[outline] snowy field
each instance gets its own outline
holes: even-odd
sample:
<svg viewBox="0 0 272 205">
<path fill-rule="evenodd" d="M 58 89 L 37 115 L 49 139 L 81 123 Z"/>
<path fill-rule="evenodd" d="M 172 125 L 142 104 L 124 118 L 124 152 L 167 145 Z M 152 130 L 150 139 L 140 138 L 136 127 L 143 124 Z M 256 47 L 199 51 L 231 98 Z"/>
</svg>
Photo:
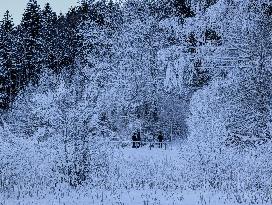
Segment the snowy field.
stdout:
<svg viewBox="0 0 272 205">
<path fill-rule="evenodd" d="M 39 205 L 88 205 L 92 204 L 97 205 L 230 205 L 247 204 L 245 203 L 239 203 L 223 194 L 214 193 L 210 192 L 191 191 L 175 192 L 166 192 L 159 190 L 132 190 L 134 191 L 119 190 L 119 193 L 114 193 L 102 191 L 97 190 L 97 192 L 88 191 L 84 192 L 80 192 L 71 193 L 67 196 L 65 195 L 62 197 L 51 196 L 44 199 L 38 199 L 28 198 L 20 200 L 11 199 L 2 201 L 0 205 L 28 205 L 32 204 Z"/>
<path fill-rule="evenodd" d="M 20 24 L 14 25 L 11 14 L 8 10 L 0 21 L 0 205 L 172 205 L 272 205 L 272 16 L 272 0 L 101 0 L 81 0 L 66 13 L 59 14 L 48 4 L 39 6 L 39 0 L 28 0 Z M 133 150 L 130 140 L 155 142 L 171 140 L 167 149 L 146 146 Z"/>
<path fill-rule="evenodd" d="M 107 187 L 102 189 L 98 188 L 87 188 L 67 189 L 63 188 L 53 194 L 36 197 L 23 196 L 19 199 L 12 197 L 8 199 L 1 198 L 1 205 L 28 205 L 32 204 L 39 205 L 88 205 L 92 204 L 97 205 L 221 205 L 256 204 L 244 191 L 243 196 L 239 196 L 239 194 L 216 191 L 209 188 L 203 188 L 193 189 L 188 187 L 189 180 L 184 176 L 191 175 L 184 173 L 187 169 L 181 165 L 182 161 L 179 157 L 182 151 L 177 148 L 180 146 L 169 146 L 167 150 L 156 148 L 150 149 L 146 146 L 138 149 L 133 149 L 129 147 L 121 148 L 115 148 L 111 160 L 111 167 L 109 171 L 112 174 L 110 182 Z M 259 200 L 259 204 L 268 205 L 272 202 L 266 202 Z"/>
</svg>

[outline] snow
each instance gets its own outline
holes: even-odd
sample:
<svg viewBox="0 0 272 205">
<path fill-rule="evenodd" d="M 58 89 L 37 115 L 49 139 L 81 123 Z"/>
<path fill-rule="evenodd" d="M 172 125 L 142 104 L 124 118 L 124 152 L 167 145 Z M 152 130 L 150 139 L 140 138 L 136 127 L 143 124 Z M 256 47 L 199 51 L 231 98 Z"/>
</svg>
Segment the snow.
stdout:
<svg viewBox="0 0 272 205">
<path fill-rule="evenodd" d="M 130 191 L 122 190 L 117 194 L 116 194 L 101 190 L 94 190 L 96 191 L 82 192 L 80 194 L 76 192 L 74 193 L 71 192 L 69 195 L 62 198 L 56 198 L 56 196 L 52 196 L 45 199 L 34 199 L 32 198 L 20 200 L 10 200 L 2 201 L 3 205 L 45 205 L 113 205 L 117 204 L 126 205 L 216 205 L 248 205 L 245 203 L 239 203 L 232 199 L 227 199 L 226 195 L 211 192 L 203 191 L 187 191 L 179 192 L 165 193 L 165 191 L 155 190 L 134 190 Z M 269 203 L 264 203 L 261 205 L 269 205 Z"/>
<path fill-rule="evenodd" d="M 221 192 L 217 190 L 213 190 L 209 188 L 192 190 L 183 186 L 173 189 L 160 189 L 143 184 L 139 186 L 125 188 L 121 184 L 113 186 L 109 189 L 111 190 L 95 188 L 81 187 L 74 189 L 62 189 L 57 193 L 46 195 L 44 197 L 30 197 L 26 196 L 19 199 L 14 198 L 4 199 L 1 201 L 3 205 L 76 205 L 113 205 L 117 204 L 124 205 L 197 205 L 248 205 L 248 202 L 237 202 L 237 196 L 239 199 L 239 195 L 231 194 L 227 192 Z M 175 169 L 166 170 L 170 163 L 168 162 L 173 162 L 180 163 L 178 146 L 173 144 L 171 148 L 166 150 L 157 148 L 150 149 L 147 147 L 142 147 L 138 149 L 133 149 L 129 147 L 122 148 L 120 147 L 114 149 L 114 154 L 112 155 L 111 164 L 118 163 L 120 175 L 118 180 L 123 183 L 130 178 L 136 178 L 132 175 L 137 167 L 141 170 L 137 173 L 148 175 L 149 180 L 152 173 L 152 180 L 156 180 L 160 181 L 159 175 L 162 170 L 166 173 L 170 171 L 175 172 Z M 155 172 L 151 173 L 152 167 L 154 164 L 157 169 Z M 267 205 L 271 202 L 263 202 L 262 205 Z M 181 167 L 178 163 L 176 168 Z M 137 175 L 142 179 L 145 177 Z"/>
<path fill-rule="evenodd" d="M 134 1 L 124 3 L 122 8 L 103 13 L 108 5 L 94 3 L 99 18 L 105 17 L 106 23 L 102 23 L 90 18 L 76 29 L 69 28 L 82 19 L 77 10 L 72 11 L 66 32 L 64 36 L 73 34 L 70 40 L 63 38 L 66 43 L 57 42 L 57 46 L 66 48 L 57 64 L 62 64 L 62 57 L 71 57 L 69 65 L 51 70 L 51 64 L 36 65 L 36 48 L 30 60 L 22 58 L 27 54 L 23 52 L 19 60 L 35 67 L 22 70 L 27 75 L 28 71 L 40 79 L 36 86 L 27 81 L 15 89 L 14 102 L 8 102 L 12 107 L 1 116 L 0 129 L 0 205 L 44 204 L 65 205 L 103 204 L 136 205 L 201 205 L 272 204 L 271 189 L 272 177 L 271 124 L 271 107 L 272 85 L 270 44 L 271 40 L 271 21 L 262 17 L 255 9 L 262 8 L 250 0 L 233 0 L 235 7 L 227 5 L 226 0 L 219 0 L 207 9 L 201 0 L 192 0 L 197 16 L 181 19 L 170 14 L 159 18 L 152 14 L 152 5 L 146 5 L 144 1 Z M 167 144 L 167 149 L 145 146 L 133 150 L 130 140 L 133 133 L 140 131 L 143 140 L 155 140 L 161 130 L 166 138 L 175 140 Z M 57 54 L 63 50 L 54 47 L 56 42 L 50 41 L 52 54 Z M 73 47 L 75 39 L 84 48 Z M 168 0 L 153 1 L 163 6 Z M 4 99 L 12 85 L 0 98 Z M 17 84 L 16 79 L 11 78 L 10 83 Z M 260 145 L 256 144 L 261 140 L 266 142 Z M 42 61 L 49 61 L 46 56 Z M 114 17 L 121 18 L 115 22 Z M 26 80 L 32 76 L 25 76 Z"/>
</svg>

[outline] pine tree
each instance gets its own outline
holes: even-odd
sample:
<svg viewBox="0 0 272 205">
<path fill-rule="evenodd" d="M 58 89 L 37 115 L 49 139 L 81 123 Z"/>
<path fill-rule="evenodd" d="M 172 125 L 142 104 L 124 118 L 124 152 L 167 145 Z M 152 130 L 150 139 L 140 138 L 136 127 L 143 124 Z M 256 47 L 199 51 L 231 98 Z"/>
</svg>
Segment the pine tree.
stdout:
<svg viewBox="0 0 272 205">
<path fill-rule="evenodd" d="M 13 20 L 8 10 L 6 12 L 3 19 L 1 23 L 0 44 L 0 68 L 2 69 L 1 74 L 1 79 L 0 84 L 2 96 L 0 101 L 1 103 L 0 107 L 7 107 L 12 100 L 18 88 L 18 73 L 15 67 L 15 47 L 14 43 L 15 39 L 14 32 L 14 27 Z"/>
<path fill-rule="evenodd" d="M 56 44 L 59 43 L 56 39 L 57 39 L 57 16 L 55 12 L 53 12 L 51 7 L 49 3 L 47 3 L 42 11 L 41 20 L 41 36 L 43 49 L 42 56 L 43 61 L 43 65 L 53 70 L 57 68 L 56 58 L 57 54 L 56 53 Z"/>
<path fill-rule="evenodd" d="M 75 60 L 79 50 L 79 48 L 82 46 L 78 43 L 80 43 L 80 37 L 78 34 L 78 23 L 81 19 L 81 17 L 78 10 L 76 8 L 72 8 L 67 14 L 66 17 L 69 30 L 67 30 L 67 39 L 68 49 L 67 51 L 69 56 L 69 60 L 70 66 L 74 66 L 75 64 Z"/>
<path fill-rule="evenodd" d="M 57 32 L 55 48 L 56 64 L 55 68 L 57 72 L 59 72 L 64 69 L 65 69 L 71 73 L 68 75 L 74 74 L 74 70 L 76 67 L 76 57 L 79 57 L 80 53 L 79 51 L 82 46 L 80 43 L 82 42 L 80 39 L 78 27 L 79 27 L 79 23 L 83 19 L 87 18 L 86 10 L 83 12 L 81 8 L 75 7 L 77 8 L 71 8 L 67 14 L 66 15 L 60 14 L 57 20 Z"/>
<path fill-rule="evenodd" d="M 56 73 L 60 73 L 65 67 L 68 63 L 67 63 L 65 58 L 66 54 L 66 52 L 65 52 L 67 48 L 66 47 L 67 43 L 66 42 L 67 34 L 66 29 L 67 31 L 68 27 L 65 16 L 62 13 L 58 16 L 56 28 L 57 30 L 56 42 L 55 49 L 56 53 L 55 54 L 56 61 L 55 65 L 54 70 Z"/>
<path fill-rule="evenodd" d="M 188 3 L 188 0 L 173 0 L 173 2 L 175 9 L 175 14 L 178 16 L 186 18 L 188 17 L 192 17 L 194 16 L 194 12 L 192 11 L 190 3 L 189 4 L 190 0 Z"/>
<path fill-rule="evenodd" d="M 26 83 L 31 82 L 35 84 L 38 82 L 39 74 L 41 71 L 41 66 L 42 62 L 41 55 L 42 46 L 41 31 L 41 13 L 40 8 L 36 0 L 29 0 L 22 19 L 21 26 L 22 31 L 21 34 L 21 40 L 23 43 L 23 48 L 24 50 L 22 62 L 22 68 L 24 72 L 23 74 L 23 78 Z"/>
<path fill-rule="evenodd" d="M 178 17 L 182 19 L 195 16 L 194 15 L 194 12 L 193 12 L 191 7 L 190 0 L 152 0 L 147 3 L 149 6 L 151 10 L 152 15 L 153 15 L 159 19 L 169 18 L 174 17 Z"/>
</svg>

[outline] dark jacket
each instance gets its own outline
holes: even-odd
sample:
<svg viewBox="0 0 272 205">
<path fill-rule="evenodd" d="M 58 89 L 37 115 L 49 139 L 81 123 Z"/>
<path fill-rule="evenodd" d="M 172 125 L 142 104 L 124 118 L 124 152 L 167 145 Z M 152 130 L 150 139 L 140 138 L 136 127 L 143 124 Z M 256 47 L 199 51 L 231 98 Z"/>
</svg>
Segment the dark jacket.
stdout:
<svg viewBox="0 0 272 205">
<path fill-rule="evenodd" d="M 162 142 L 164 137 L 163 138 L 163 134 L 159 134 L 158 137 L 159 142 Z"/>
<path fill-rule="evenodd" d="M 132 136 L 132 140 L 135 141 L 137 141 L 137 138 L 136 134 L 133 134 Z"/>
</svg>

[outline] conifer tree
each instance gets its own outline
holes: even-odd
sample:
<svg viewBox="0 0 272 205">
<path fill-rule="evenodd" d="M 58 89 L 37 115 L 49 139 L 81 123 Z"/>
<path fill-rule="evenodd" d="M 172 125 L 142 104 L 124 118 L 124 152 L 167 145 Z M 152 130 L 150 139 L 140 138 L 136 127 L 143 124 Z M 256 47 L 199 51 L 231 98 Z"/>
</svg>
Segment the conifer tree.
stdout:
<svg viewBox="0 0 272 205">
<path fill-rule="evenodd" d="M 80 42 L 80 37 L 78 34 L 78 29 L 79 23 L 83 17 L 80 13 L 81 11 L 77 8 L 71 8 L 67 14 L 66 15 L 60 14 L 57 20 L 57 34 L 55 37 L 57 40 L 55 46 L 56 54 L 55 52 L 57 66 L 55 68 L 57 72 L 59 72 L 64 69 L 65 69 L 71 73 L 69 74 L 73 74 L 73 70 L 75 67 L 75 60 L 78 55 L 79 55 Z"/>
<path fill-rule="evenodd" d="M 14 39 L 15 41 L 14 32 L 14 27 L 13 20 L 8 10 L 6 12 L 3 19 L 1 23 L 0 34 L 0 62 L 1 74 L 0 79 L 1 77 L 0 85 L 1 93 L 2 93 L 0 101 L 1 104 L 0 107 L 6 107 L 8 106 L 17 90 L 18 86 L 17 84 L 18 80 L 18 73 L 15 67 L 15 58 L 14 54 L 15 52 Z"/>
<path fill-rule="evenodd" d="M 21 24 L 22 34 L 21 39 L 23 43 L 24 50 L 22 64 L 22 68 L 24 71 L 23 77 L 25 82 L 31 82 L 35 84 L 38 82 L 38 77 L 41 70 L 41 65 L 42 61 L 41 56 L 42 43 L 41 36 L 41 13 L 40 6 L 38 5 L 36 0 L 29 0 L 27 7 L 24 12 Z"/>
<path fill-rule="evenodd" d="M 57 33 L 57 16 L 55 12 L 53 12 L 51 7 L 49 3 L 47 3 L 42 11 L 41 20 L 41 30 L 43 50 L 42 55 L 43 61 L 43 65 L 53 70 L 57 67 L 56 60 L 56 50 L 55 48 L 57 43 L 58 43 L 56 39 Z"/>
</svg>

